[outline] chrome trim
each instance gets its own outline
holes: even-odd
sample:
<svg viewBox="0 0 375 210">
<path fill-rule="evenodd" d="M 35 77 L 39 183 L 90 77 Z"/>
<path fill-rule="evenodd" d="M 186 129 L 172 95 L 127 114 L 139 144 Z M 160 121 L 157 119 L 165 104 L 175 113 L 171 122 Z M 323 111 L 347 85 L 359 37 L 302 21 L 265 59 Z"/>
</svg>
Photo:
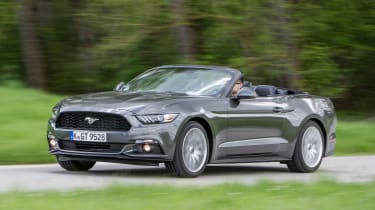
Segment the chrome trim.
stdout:
<svg viewBox="0 0 375 210">
<path fill-rule="evenodd" d="M 289 143 L 286 139 L 279 137 L 272 137 L 268 138 L 262 138 L 254 139 L 242 140 L 227 142 L 220 144 L 219 147 L 220 148 L 236 147 L 251 146 L 263 145 L 272 144 L 284 144 Z"/>
<path fill-rule="evenodd" d="M 99 120 L 99 118 L 86 117 L 85 119 L 84 117 L 85 122 L 86 120 L 89 125 L 90 123 L 90 125 Z"/>
</svg>

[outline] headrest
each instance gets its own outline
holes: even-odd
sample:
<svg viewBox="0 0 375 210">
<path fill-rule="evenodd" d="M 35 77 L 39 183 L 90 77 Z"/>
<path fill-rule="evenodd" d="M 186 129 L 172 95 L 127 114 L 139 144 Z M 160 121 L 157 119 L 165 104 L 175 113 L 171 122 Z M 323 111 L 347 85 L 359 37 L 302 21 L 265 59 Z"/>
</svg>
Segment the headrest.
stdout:
<svg viewBox="0 0 375 210">
<path fill-rule="evenodd" d="M 271 96 L 275 96 L 276 92 L 276 87 L 269 85 L 260 85 L 256 86 L 255 90 L 258 96 L 262 97 Z"/>
</svg>

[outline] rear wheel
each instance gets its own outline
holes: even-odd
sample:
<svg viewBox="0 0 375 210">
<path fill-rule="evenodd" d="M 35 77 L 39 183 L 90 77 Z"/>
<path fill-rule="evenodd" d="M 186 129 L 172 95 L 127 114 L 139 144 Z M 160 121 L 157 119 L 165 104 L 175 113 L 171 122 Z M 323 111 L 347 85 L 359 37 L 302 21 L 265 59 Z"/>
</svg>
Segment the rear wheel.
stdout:
<svg viewBox="0 0 375 210">
<path fill-rule="evenodd" d="M 165 163 L 167 170 L 168 170 L 175 175 L 182 177 L 195 177 L 201 174 L 204 170 L 208 161 L 209 154 L 209 145 L 207 133 L 202 125 L 196 122 L 192 121 L 192 122 L 187 123 L 183 129 L 182 134 L 179 138 L 177 142 L 175 153 L 173 161 Z"/>
<path fill-rule="evenodd" d="M 59 160 L 59 158 L 57 158 L 57 161 L 60 166 L 65 169 L 69 171 L 87 171 L 92 168 L 95 164 L 97 162 L 93 161 L 89 161 L 73 160 Z"/>
<path fill-rule="evenodd" d="M 299 135 L 298 139 L 296 143 L 295 149 L 292 160 L 288 161 L 287 165 L 290 170 L 296 172 L 313 172 L 318 169 L 322 161 L 323 154 L 324 148 L 324 139 L 323 134 L 319 126 L 316 122 L 310 121 L 304 125 Z"/>
</svg>

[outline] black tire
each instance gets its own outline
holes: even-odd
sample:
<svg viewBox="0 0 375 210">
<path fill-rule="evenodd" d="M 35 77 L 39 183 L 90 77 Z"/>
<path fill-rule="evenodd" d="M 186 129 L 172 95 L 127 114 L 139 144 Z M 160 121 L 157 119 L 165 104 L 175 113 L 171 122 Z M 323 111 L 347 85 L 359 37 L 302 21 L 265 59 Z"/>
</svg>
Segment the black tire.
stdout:
<svg viewBox="0 0 375 210">
<path fill-rule="evenodd" d="M 296 143 L 292 160 L 286 162 L 287 165 L 290 171 L 297 172 L 306 173 L 310 173 L 316 171 L 319 167 L 322 161 L 322 160 L 324 153 L 324 136 L 322 131 L 320 127 L 317 123 L 313 121 L 308 121 L 302 128 L 300 132 Z M 319 151 L 316 159 L 314 164 L 310 164 L 310 166 L 304 158 L 303 153 L 303 139 L 305 134 L 308 129 L 316 130 L 319 131 L 320 136 L 320 140 L 316 136 L 317 141 L 321 141 L 321 151 L 319 146 Z"/>
<path fill-rule="evenodd" d="M 178 138 L 176 145 L 176 147 L 173 161 L 169 162 L 165 162 L 166 169 L 172 174 L 178 177 L 196 177 L 203 173 L 206 167 L 209 157 L 209 145 L 208 136 L 203 126 L 197 122 L 191 121 L 186 124 L 183 129 L 180 136 Z M 200 166 L 196 169 L 198 170 L 194 171 L 190 170 L 188 166 L 185 163 L 183 155 L 183 149 L 185 138 L 189 131 L 193 130 L 191 129 L 199 129 L 204 136 L 204 141 L 206 145 L 205 149 L 202 150 L 205 152 L 205 156 L 203 153 L 202 161 L 200 161 Z"/>
<path fill-rule="evenodd" d="M 97 162 L 93 161 L 89 161 L 73 160 L 59 160 L 59 158 L 57 158 L 57 161 L 60 166 L 65 169 L 69 171 L 87 171 L 92 168 L 95 164 Z"/>
</svg>

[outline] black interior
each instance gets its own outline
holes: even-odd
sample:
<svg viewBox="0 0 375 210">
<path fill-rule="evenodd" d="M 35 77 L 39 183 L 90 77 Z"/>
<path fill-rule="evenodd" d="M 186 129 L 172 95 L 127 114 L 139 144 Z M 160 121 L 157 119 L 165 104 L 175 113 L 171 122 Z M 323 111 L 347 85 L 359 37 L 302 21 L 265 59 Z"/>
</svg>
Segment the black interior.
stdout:
<svg viewBox="0 0 375 210">
<path fill-rule="evenodd" d="M 250 83 L 252 82 L 244 81 L 244 86 L 252 89 L 256 92 L 259 97 L 271 97 L 276 96 L 291 95 L 298 94 L 302 93 L 302 92 L 290 89 L 277 87 L 270 85 L 260 85 L 254 86 Z"/>
</svg>

